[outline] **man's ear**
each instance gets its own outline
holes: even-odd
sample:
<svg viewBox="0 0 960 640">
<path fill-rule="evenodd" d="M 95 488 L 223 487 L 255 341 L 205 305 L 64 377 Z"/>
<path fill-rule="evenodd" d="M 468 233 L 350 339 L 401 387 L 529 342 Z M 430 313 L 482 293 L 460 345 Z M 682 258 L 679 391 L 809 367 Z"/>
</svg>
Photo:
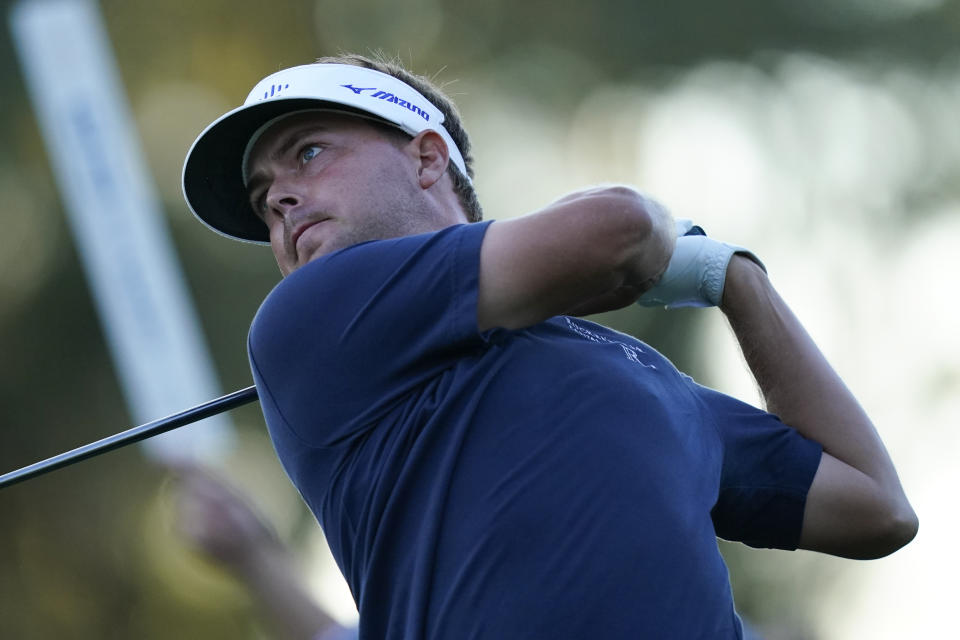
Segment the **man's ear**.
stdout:
<svg viewBox="0 0 960 640">
<path fill-rule="evenodd" d="M 446 143 L 438 133 L 432 130 L 426 130 L 419 133 L 411 142 L 411 149 L 417 156 L 418 175 L 421 187 L 425 189 L 429 188 L 443 177 L 446 172 L 449 161 L 449 154 Z"/>
</svg>

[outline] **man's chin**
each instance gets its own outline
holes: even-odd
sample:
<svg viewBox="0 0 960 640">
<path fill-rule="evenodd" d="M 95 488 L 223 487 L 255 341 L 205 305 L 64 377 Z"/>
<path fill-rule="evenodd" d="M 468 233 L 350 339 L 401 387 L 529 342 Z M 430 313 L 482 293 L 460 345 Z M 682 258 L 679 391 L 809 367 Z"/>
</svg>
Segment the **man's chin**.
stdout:
<svg viewBox="0 0 960 640">
<path fill-rule="evenodd" d="M 357 234 L 328 234 L 321 238 L 313 238 L 307 239 L 302 237 L 297 247 L 297 254 L 294 259 L 294 265 L 287 274 L 313 261 L 339 250 L 358 244 L 391 236 L 383 236 L 377 235 L 369 237 L 364 237 Z"/>
<path fill-rule="evenodd" d="M 331 253 L 340 248 L 333 243 L 328 243 L 324 242 L 315 246 L 305 248 L 297 258 L 292 267 L 287 273 L 288 274 L 297 269 L 305 265 Z"/>
<path fill-rule="evenodd" d="M 283 276 L 289 275 L 298 269 L 326 254 L 329 251 L 320 251 L 318 247 L 317 250 L 312 251 L 303 257 L 296 257 L 292 260 L 277 260 L 278 266 Z"/>
</svg>

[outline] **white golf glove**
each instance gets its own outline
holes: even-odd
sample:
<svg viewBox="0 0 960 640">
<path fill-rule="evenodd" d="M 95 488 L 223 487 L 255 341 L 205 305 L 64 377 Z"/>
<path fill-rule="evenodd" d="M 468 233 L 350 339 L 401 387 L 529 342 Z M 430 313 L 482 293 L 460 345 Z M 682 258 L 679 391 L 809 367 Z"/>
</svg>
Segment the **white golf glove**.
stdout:
<svg viewBox="0 0 960 640">
<path fill-rule="evenodd" d="M 650 307 L 663 306 L 669 308 L 718 306 L 722 299 L 727 267 L 734 254 L 742 254 L 751 259 L 766 271 L 765 267 L 757 257 L 745 248 L 721 242 L 707 237 L 701 228 L 693 225 L 692 220 L 676 220 L 678 238 L 672 258 L 660 281 L 637 300 L 637 304 Z"/>
</svg>

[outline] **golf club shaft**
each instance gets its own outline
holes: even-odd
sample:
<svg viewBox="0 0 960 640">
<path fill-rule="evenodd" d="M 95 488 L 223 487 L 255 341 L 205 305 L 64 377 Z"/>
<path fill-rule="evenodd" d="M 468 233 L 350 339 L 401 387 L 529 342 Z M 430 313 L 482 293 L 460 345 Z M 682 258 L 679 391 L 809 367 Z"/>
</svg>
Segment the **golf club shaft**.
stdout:
<svg viewBox="0 0 960 640">
<path fill-rule="evenodd" d="M 0 488 L 14 484 L 68 465 L 174 429 L 232 409 L 257 400 L 258 396 L 253 385 L 164 418 L 141 425 L 38 462 L 0 476 Z"/>
</svg>

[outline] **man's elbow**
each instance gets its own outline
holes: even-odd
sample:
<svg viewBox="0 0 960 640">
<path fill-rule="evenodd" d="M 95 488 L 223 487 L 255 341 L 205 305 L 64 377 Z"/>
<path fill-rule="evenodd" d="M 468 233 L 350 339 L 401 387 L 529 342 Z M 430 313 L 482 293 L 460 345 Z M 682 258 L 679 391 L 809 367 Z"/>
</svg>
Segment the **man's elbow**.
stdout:
<svg viewBox="0 0 960 640">
<path fill-rule="evenodd" d="M 918 518 L 903 493 L 898 491 L 894 496 L 877 491 L 868 499 L 843 499 L 835 501 L 825 508 L 813 509 L 809 500 L 799 547 L 805 549 L 851 559 L 867 560 L 885 557 L 897 551 L 914 539 L 918 530 Z"/>
<path fill-rule="evenodd" d="M 904 547 L 916 537 L 919 527 L 919 520 L 917 515 L 905 498 L 887 507 L 883 515 L 872 528 L 872 534 L 869 540 L 865 540 L 860 549 L 862 554 L 856 555 L 860 559 L 875 559 L 887 556 Z"/>
<path fill-rule="evenodd" d="M 910 543 L 917 535 L 919 527 L 919 520 L 917 515 L 904 497 L 902 504 L 891 517 L 888 525 L 886 538 L 889 550 L 884 555 L 888 555 L 896 551 Z"/>
</svg>

